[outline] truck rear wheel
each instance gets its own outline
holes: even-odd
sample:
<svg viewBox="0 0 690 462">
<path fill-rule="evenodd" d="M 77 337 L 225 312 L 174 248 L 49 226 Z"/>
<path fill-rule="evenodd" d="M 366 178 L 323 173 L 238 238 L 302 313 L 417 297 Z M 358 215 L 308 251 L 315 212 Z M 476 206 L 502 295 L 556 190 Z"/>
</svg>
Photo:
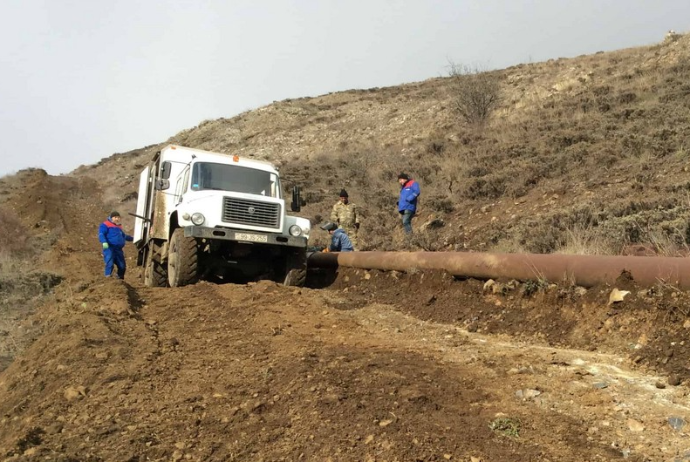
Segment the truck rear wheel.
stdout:
<svg viewBox="0 0 690 462">
<path fill-rule="evenodd" d="M 164 287 L 168 284 L 166 271 L 162 264 L 154 257 L 153 249 L 148 249 L 148 250 L 144 267 L 144 285 L 148 287 Z"/>
<path fill-rule="evenodd" d="M 198 279 L 198 252 L 196 238 L 184 237 L 184 230 L 178 227 L 173 233 L 169 244 L 168 263 L 168 282 L 171 287 L 179 287 L 195 283 Z"/>
</svg>

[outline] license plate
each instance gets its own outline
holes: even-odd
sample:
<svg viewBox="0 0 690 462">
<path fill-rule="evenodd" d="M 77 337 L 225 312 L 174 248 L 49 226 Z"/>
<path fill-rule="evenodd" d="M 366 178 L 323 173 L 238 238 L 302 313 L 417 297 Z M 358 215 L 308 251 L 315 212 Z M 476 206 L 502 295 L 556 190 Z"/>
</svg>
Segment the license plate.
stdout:
<svg viewBox="0 0 690 462">
<path fill-rule="evenodd" d="M 246 233 L 235 233 L 235 240 L 243 241 L 265 243 L 267 242 L 267 235 L 263 235 Z"/>
</svg>

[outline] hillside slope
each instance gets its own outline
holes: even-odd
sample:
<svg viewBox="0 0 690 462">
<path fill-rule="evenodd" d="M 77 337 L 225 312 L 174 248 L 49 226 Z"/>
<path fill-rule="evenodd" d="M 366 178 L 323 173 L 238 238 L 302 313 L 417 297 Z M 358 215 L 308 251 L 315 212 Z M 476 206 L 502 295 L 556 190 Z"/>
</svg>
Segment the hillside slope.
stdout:
<svg viewBox="0 0 690 462">
<path fill-rule="evenodd" d="M 622 304 L 608 304 L 609 286 L 585 288 L 505 281 L 485 290 L 483 281 L 455 280 L 443 274 L 341 270 L 333 284 L 324 288 L 291 289 L 268 282 L 216 285 L 204 282 L 185 288 L 145 288 L 139 280 L 132 246 L 125 248 L 130 269 L 125 282 L 103 278 L 97 227 L 111 209 L 120 210 L 130 231 L 139 173 L 160 144 L 113 156 L 59 178 L 34 169 L 0 179 L 0 449 L 1 460 L 105 461 L 184 460 L 478 461 L 689 460 L 687 402 L 690 295 L 664 283 L 644 289 L 622 276 L 616 286 L 631 292 Z M 287 186 L 303 184 L 308 202 L 302 214 L 321 222 L 344 186 L 366 214 L 361 239 L 365 248 L 394 249 L 622 252 L 639 243 L 646 252 L 677 254 L 687 248 L 687 130 L 690 119 L 690 36 L 674 36 L 655 46 L 512 67 L 489 74 L 501 83 L 502 103 L 486 126 L 468 125 L 452 109 L 462 79 L 439 78 L 398 87 L 347 92 L 280 102 L 230 118 L 205 122 L 165 142 L 272 160 L 280 165 Z M 420 180 L 424 192 L 414 241 L 404 241 L 394 208 L 400 169 Z M 325 239 L 317 230 L 313 242 Z"/>
<path fill-rule="evenodd" d="M 453 109 L 462 79 L 440 78 L 396 87 L 340 92 L 317 97 L 282 101 L 232 118 L 206 121 L 169 139 L 167 143 L 269 159 L 279 164 L 288 186 L 302 184 L 308 204 L 303 214 L 315 222 L 328 214 L 341 188 L 347 188 L 353 201 L 361 206 L 367 218 L 361 231 L 364 249 L 394 249 L 402 246 L 395 204 L 397 193 L 396 174 L 403 170 L 421 182 L 423 193 L 416 228 L 437 217 L 446 227 L 417 235 L 416 248 L 554 252 L 618 253 L 627 245 L 640 242 L 651 244 L 661 253 L 672 254 L 686 247 L 689 184 L 687 177 L 690 89 L 690 36 L 675 36 L 653 46 L 517 66 L 490 74 L 500 79 L 501 104 L 486 127 L 469 126 Z M 74 174 L 100 180 L 114 174 L 121 180 L 110 185 L 112 203 L 132 197 L 136 189 L 136 174 L 159 145 L 113 156 L 96 166 L 79 168 Z"/>
</svg>

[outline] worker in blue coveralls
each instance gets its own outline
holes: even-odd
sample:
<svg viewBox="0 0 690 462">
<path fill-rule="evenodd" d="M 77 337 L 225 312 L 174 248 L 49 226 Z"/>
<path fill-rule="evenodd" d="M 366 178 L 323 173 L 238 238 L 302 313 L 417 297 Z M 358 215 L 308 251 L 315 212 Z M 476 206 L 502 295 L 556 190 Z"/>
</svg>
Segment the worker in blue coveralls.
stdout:
<svg viewBox="0 0 690 462">
<path fill-rule="evenodd" d="M 121 215 L 116 211 L 112 211 L 107 220 L 100 224 L 99 231 L 99 240 L 102 244 L 105 267 L 105 276 L 110 277 L 112 273 L 114 264 L 117 268 L 117 279 L 124 279 L 126 268 L 126 264 L 123 249 L 126 241 L 133 241 L 133 237 L 128 235 L 123 231 L 121 223 Z"/>
<path fill-rule="evenodd" d="M 346 232 L 333 222 L 328 222 L 321 226 L 321 228 L 329 232 L 331 236 L 331 243 L 328 248 L 329 251 L 334 252 L 347 252 L 354 251 L 353 246 Z"/>
<path fill-rule="evenodd" d="M 417 206 L 417 199 L 420 194 L 420 188 L 419 184 L 405 173 L 400 173 L 398 176 L 398 181 L 401 187 L 400 195 L 398 203 L 398 211 L 402 217 L 402 223 L 406 234 L 411 234 L 412 230 L 411 221 L 416 212 Z"/>
</svg>

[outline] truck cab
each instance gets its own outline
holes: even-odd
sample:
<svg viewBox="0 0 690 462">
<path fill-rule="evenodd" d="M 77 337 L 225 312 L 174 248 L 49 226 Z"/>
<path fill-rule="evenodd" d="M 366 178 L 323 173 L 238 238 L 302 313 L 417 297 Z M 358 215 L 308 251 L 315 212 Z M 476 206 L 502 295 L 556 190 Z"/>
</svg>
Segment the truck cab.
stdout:
<svg viewBox="0 0 690 462">
<path fill-rule="evenodd" d="M 133 241 L 139 250 L 138 264 L 144 267 L 144 281 L 147 286 L 181 286 L 196 282 L 199 278 L 242 281 L 268 278 L 289 285 L 302 285 L 306 276 L 306 251 L 310 228 L 309 220 L 287 214 L 279 173 L 273 164 L 232 155 L 209 152 L 170 144 L 158 152 L 147 167 L 141 172 Z M 299 211 L 302 204 L 297 187 L 292 194 L 291 211 Z"/>
</svg>

